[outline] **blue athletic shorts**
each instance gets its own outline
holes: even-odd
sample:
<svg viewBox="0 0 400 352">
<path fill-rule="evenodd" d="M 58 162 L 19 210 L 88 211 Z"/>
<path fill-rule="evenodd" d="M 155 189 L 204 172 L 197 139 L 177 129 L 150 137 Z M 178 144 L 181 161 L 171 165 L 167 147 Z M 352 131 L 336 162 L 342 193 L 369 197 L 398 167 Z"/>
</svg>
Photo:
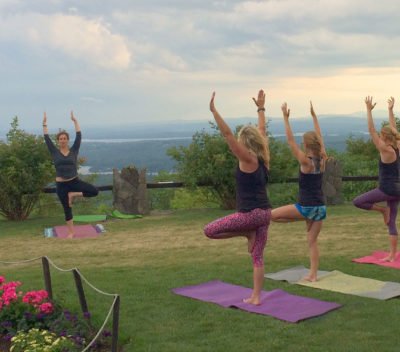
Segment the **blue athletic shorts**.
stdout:
<svg viewBox="0 0 400 352">
<path fill-rule="evenodd" d="M 325 205 L 321 206 L 303 206 L 297 203 L 295 205 L 296 209 L 300 212 L 300 214 L 306 218 L 314 221 L 318 221 L 322 220 L 326 218 L 326 207 Z"/>
</svg>

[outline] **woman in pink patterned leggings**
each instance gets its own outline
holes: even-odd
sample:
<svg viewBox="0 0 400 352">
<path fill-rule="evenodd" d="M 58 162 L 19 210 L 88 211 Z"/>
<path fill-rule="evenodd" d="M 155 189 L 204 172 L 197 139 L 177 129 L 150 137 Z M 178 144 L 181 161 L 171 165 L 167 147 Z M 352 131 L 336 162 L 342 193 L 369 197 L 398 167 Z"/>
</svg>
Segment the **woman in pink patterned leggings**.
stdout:
<svg viewBox="0 0 400 352">
<path fill-rule="evenodd" d="M 240 131 L 237 139 L 216 109 L 214 103 L 215 93 L 213 93 L 210 105 L 210 109 L 214 116 L 215 120 L 231 151 L 237 158 L 239 162 L 236 172 L 236 196 L 238 212 L 216 220 L 205 226 L 204 232 L 207 237 L 214 239 L 222 239 L 240 236 L 245 236 L 248 240 L 248 249 L 251 254 L 253 262 L 253 280 L 254 284 L 252 295 L 243 302 L 256 305 L 260 305 L 260 295 L 264 278 L 264 271 L 263 254 L 267 239 L 268 227 L 270 222 L 271 208 L 266 191 L 268 181 L 269 155 L 268 140 L 266 136 L 265 123 L 265 92 L 260 89 L 257 100 L 253 98 L 258 110 L 258 127 L 250 126 L 244 126 Z"/>
</svg>

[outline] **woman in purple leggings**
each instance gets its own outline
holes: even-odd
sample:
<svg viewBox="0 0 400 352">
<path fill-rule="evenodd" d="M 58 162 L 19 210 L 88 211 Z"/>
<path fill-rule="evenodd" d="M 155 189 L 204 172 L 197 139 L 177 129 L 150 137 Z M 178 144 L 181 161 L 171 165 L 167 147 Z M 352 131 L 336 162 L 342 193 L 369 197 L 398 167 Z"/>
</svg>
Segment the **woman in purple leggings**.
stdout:
<svg viewBox="0 0 400 352">
<path fill-rule="evenodd" d="M 326 216 L 326 207 L 324 201 L 322 189 L 322 179 L 327 157 L 322 135 L 318 121 L 317 116 L 314 111 L 312 103 L 310 101 L 310 111 L 312 116 L 315 131 L 311 131 L 304 133 L 303 138 L 304 152 L 297 144 L 290 126 L 289 120 L 290 110 L 285 102 L 282 106 L 287 141 L 292 153 L 299 163 L 300 168 L 299 173 L 299 199 L 298 203 L 288 205 L 273 209 L 272 214 L 272 221 L 279 222 L 305 221 L 306 225 L 309 250 L 310 264 L 310 272 L 304 279 L 312 282 L 317 281 L 317 274 L 319 262 L 319 252 L 317 239 L 322 227 L 322 222 Z"/>
<path fill-rule="evenodd" d="M 252 257 L 253 265 L 253 292 L 249 298 L 244 299 L 245 303 L 260 305 L 260 295 L 264 278 L 264 269 L 263 254 L 267 239 L 268 229 L 270 221 L 271 207 L 265 190 L 268 182 L 269 158 L 269 150 L 265 127 L 265 92 L 260 89 L 257 100 L 253 98 L 258 110 L 258 126 L 244 126 L 240 131 L 237 139 L 216 109 L 214 103 L 215 93 L 213 93 L 210 104 L 210 109 L 214 116 L 215 120 L 231 151 L 238 160 L 238 166 L 236 172 L 236 190 L 237 212 L 214 221 L 205 226 L 204 231 L 205 235 L 212 239 L 222 239 L 240 236 L 245 236 L 248 240 L 248 250 Z"/>
<path fill-rule="evenodd" d="M 352 201 L 356 207 L 367 210 L 373 210 L 379 212 L 383 215 L 384 222 L 388 228 L 390 243 L 390 254 L 381 260 L 386 261 L 394 261 L 396 256 L 398 233 L 396 223 L 397 212 L 400 199 L 400 160 L 399 156 L 400 138 L 397 128 L 393 111 L 394 103 L 394 98 L 392 97 L 388 100 L 389 120 L 389 126 L 383 126 L 379 135 L 375 129 L 372 117 L 372 111 L 376 104 L 372 102 L 372 97 L 368 96 L 365 101 L 367 109 L 368 127 L 372 140 L 378 150 L 380 155 L 379 166 L 379 187 L 359 196 Z M 383 202 L 387 203 L 386 207 L 377 205 L 376 203 Z"/>
</svg>

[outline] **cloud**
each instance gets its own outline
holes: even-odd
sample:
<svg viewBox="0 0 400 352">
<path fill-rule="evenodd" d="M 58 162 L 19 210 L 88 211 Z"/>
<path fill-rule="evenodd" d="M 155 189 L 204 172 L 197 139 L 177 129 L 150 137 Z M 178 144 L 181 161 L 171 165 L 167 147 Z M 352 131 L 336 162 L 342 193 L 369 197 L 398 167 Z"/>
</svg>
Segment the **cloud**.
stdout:
<svg viewBox="0 0 400 352">
<path fill-rule="evenodd" d="M 0 25 L 0 38 L 4 41 L 10 41 L 13 39 L 23 43 L 29 43 L 33 49 L 37 47 L 57 50 L 74 59 L 86 62 L 91 65 L 109 69 L 113 69 L 122 70 L 130 67 L 132 55 L 129 50 L 124 37 L 118 34 L 113 33 L 109 26 L 100 19 L 88 19 L 82 16 L 59 14 L 48 15 L 28 13 L 14 16 L 8 16 Z"/>
</svg>

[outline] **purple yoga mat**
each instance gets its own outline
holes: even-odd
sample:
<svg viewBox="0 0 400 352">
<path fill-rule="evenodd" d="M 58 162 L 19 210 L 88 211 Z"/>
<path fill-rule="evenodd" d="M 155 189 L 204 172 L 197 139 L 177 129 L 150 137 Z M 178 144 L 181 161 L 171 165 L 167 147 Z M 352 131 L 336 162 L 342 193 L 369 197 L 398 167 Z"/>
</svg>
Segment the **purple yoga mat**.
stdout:
<svg viewBox="0 0 400 352">
<path fill-rule="evenodd" d="M 201 284 L 173 289 L 172 291 L 176 294 L 196 299 L 203 301 L 215 303 L 226 308 L 230 307 L 239 309 L 254 313 L 272 316 L 278 319 L 293 323 L 324 314 L 330 311 L 341 307 L 341 305 L 336 303 L 323 301 L 290 294 L 280 289 L 276 289 L 271 291 L 261 291 L 261 305 L 256 306 L 242 302 L 243 298 L 250 297 L 252 289 L 230 284 L 216 280 Z"/>
<path fill-rule="evenodd" d="M 96 228 L 92 225 L 74 225 L 74 228 L 75 234 L 74 238 L 83 238 L 96 237 L 100 234 L 96 231 Z M 57 238 L 67 238 L 68 234 L 68 227 L 64 225 L 65 226 L 55 226 L 54 229 L 55 234 Z"/>
</svg>

